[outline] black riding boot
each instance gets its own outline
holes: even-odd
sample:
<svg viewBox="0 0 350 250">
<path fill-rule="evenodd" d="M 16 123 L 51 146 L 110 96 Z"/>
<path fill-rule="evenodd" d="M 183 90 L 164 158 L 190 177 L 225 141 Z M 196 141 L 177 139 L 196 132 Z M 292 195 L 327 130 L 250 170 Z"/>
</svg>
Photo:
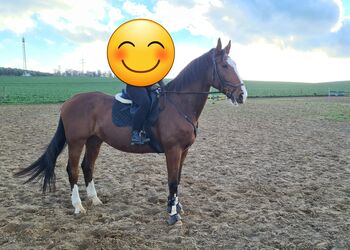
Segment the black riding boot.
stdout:
<svg viewBox="0 0 350 250">
<path fill-rule="evenodd" d="M 140 135 L 139 131 L 134 130 L 133 132 L 132 130 L 131 145 L 138 145 L 143 144 L 142 141 L 141 135 Z"/>
<path fill-rule="evenodd" d="M 150 140 L 150 139 L 146 137 L 144 132 L 143 131 L 139 131 L 136 130 L 132 131 L 131 141 L 131 145 L 142 145 L 149 142 Z"/>
</svg>

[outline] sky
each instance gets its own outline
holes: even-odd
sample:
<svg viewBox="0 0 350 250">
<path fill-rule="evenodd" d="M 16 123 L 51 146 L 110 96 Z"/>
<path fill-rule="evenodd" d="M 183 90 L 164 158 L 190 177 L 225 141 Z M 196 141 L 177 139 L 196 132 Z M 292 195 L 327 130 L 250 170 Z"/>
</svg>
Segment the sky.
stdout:
<svg viewBox="0 0 350 250">
<path fill-rule="evenodd" d="M 220 36 L 224 47 L 230 39 L 232 43 L 230 56 L 237 64 L 240 75 L 247 80 L 284 81 L 317 82 L 350 80 L 350 0 L 214 0 L 210 1 L 200 0 L 151 0 L 143 1 L 129 0 L 125 1 L 113 0 L 11 0 L 0 0 L 0 67 L 23 68 L 22 51 L 22 36 L 26 39 L 27 69 L 49 72 L 59 69 L 63 71 L 67 69 L 82 70 L 82 57 L 84 61 L 84 71 L 109 71 L 106 53 L 107 44 L 110 36 L 119 25 L 134 18 L 146 18 L 156 21 L 166 28 L 172 36 L 175 46 L 175 62 L 167 77 L 172 79 L 192 60 L 216 46 L 217 40 Z"/>
</svg>

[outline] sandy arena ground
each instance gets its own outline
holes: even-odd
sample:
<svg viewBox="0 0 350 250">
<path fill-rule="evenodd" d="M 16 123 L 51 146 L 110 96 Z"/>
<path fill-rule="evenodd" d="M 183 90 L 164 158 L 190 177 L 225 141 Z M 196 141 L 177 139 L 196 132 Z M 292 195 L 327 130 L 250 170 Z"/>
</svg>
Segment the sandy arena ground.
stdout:
<svg viewBox="0 0 350 250">
<path fill-rule="evenodd" d="M 55 193 L 41 194 L 39 184 L 22 185 L 23 180 L 12 177 L 17 170 L 30 164 L 40 156 L 56 130 L 60 105 L 0 106 L 0 249 L 128 249 L 132 248 L 151 249 L 350 249 L 350 123 L 345 121 L 334 121 L 327 119 L 329 113 L 338 108 L 350 108 L 350 98 L 291 98 L 287 99 L 252 99 L 244 106 L 235 109 L 226 101 L 208 103 L 200 119 L 200 133 L 185 162 L 180 193 L 180 198 L 185 210 L 182 225 L 168 227 L 166 210 L 167 182 L 164 156 L 155 154 L 139 155 L 122 153 L 104 144 L 97 162 L 95 181 L 97 191 L 104 205 L 94 208 L 87 200 L 82 174 L 80 178 L 80 192 L 83 204 L 88 211 L 86 215 L 74 216 L 70 200 L 70 190 L 66 170 L 66 151 L 59 157 L 56 169 L 57 189 Z"/>
</svg>

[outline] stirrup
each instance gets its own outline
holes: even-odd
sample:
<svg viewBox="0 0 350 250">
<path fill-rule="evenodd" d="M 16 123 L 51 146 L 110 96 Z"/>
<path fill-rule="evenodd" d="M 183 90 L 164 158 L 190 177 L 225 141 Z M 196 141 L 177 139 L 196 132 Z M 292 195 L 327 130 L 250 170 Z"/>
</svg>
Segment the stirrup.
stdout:
<svg viewBox="0 0 350 250">
<path fill-rule="evenodd" d="M 131 140 L 131 145 L 141 145 L 143 144 L 141 134 L 140 136 L 140 132 L 136 131 L 132 131 Z"/>
<path fill-rule="evenodd" d="M 146 135 L 144 131 L 139 131 L 141 132 L 136 131 L 132 131 L 131 141 L 131 145 L 143 145 L 151 141 L 150 140 L 150 139 L 146 137 Z"/>
<path fill-rule="evenodd" d="M 146 134 L 144 130 L 141 130 L 140 134 L 142 143 L 144 144 L 150 142 L 150 138 L 146 137 Z"/>
</svg>

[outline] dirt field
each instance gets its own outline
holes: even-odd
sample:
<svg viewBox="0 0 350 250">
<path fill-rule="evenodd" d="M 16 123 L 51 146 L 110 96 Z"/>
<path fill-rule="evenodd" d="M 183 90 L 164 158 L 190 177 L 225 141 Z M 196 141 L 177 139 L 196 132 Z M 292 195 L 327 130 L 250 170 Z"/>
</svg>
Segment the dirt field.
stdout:
<svg viewBox="0 0 350 250">
<path fill-rule="evenodd" d="M 199 135 L 188 156 L 183 171 L 180 198 L 185 210 L 182 225 L 168 227 L 166 209 L 167 187 L 166 168 L 163 154 L 136 155 L 121 153 L 106 145 L 103 146 L 98 160 L 95 181 L 97 191 L 104 205 L 94 208 L 87 200 L 82 174 L 80 178 L 80 192 L 83 204 L 89 210 L 86 215 L 74 216 L 70 200 L 70 191 L 66 170 L 66 151 L 59 157 L 56 169 L 57 192 L 41 195 L 39 184 L 22 185 L 22 179 L 13 179 L 12 174 L 36 160 L 52 137 L 56 128 L 60 105 L 0 106 L 0 249 L 128 249 L 132 248 L 153 249 L 350 249 L 350 121 L 341 121 L 341 110 L 350 110 L 350 98 L 308 98 L 289 99 L 252 99 L 244 106 L 233 108 L 228 102 L 208 103 L 201 117 Z"/>
</svg>

